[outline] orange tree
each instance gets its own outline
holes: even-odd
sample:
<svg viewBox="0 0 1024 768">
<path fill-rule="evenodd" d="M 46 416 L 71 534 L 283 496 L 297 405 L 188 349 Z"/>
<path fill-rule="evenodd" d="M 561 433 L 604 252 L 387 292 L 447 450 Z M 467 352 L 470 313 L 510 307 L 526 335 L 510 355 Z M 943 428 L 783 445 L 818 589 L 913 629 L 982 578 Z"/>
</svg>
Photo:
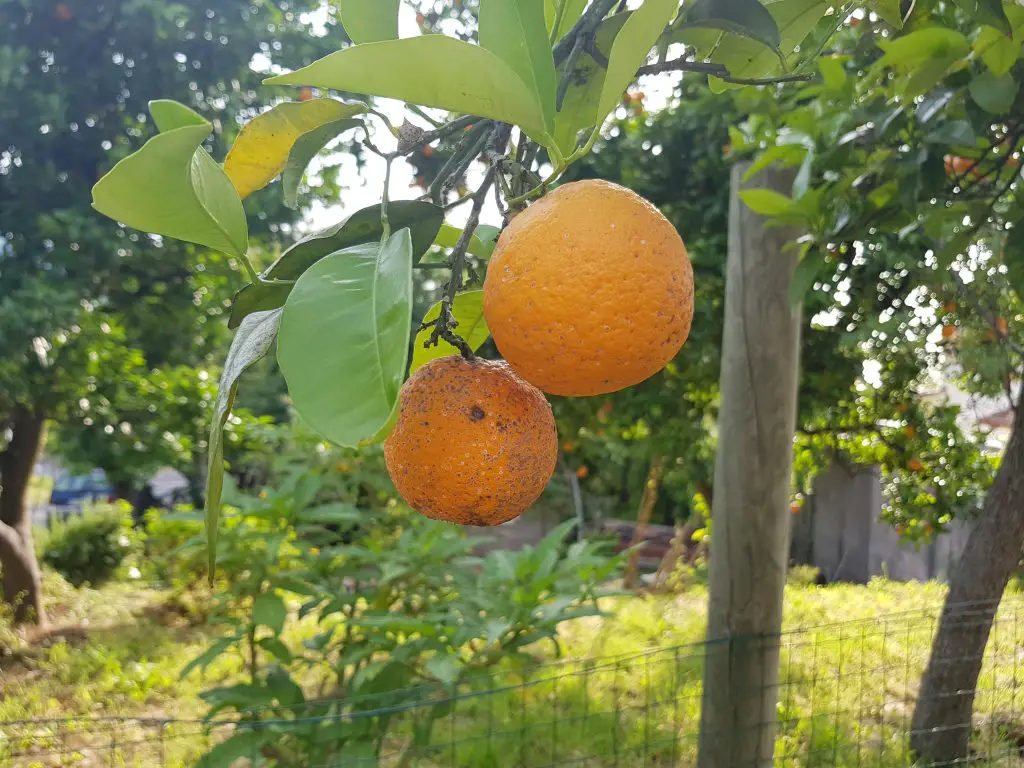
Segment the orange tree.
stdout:
<svg viewBox="0 0 1024 768">
<path fill-rule="evenodd" d="M 394 421 L 400 383 L 424 357 L 460 351 L 468 357 L 485 336 L 479 292 L 459 292 L 466 281 L 466 253 L 486 255 L 490 246 L 474 232 L 486 197 L 492 190 L 509 217 L 540 196 L 577 160 L 589 152 L 604 121 L 638 74 L 688 70 L 710 73 L 717 83 L 758 83 L 798 79 L 839 20 L 826 3 L 786 2 L 767 8 L 752 0 L 727 5 L 697 1 L 680 10 L 677 0 L 647 0 L 633 11 L 615 0 L 484 0 L 480 6 L 477 43 L 434 34 L 397 40 L 397 4 L 355 1 L 342 5 L 342 23 L 355 44 L 297 71 L 271 77 L 265 82 L 391 97 L 408 103 L 415 118 L 395 127 L 368 103 L 326 97 L 282 103 L 246 124 L 220 166 L 202 146 L 212 127 L 206 119 L 175 101 L 153 101 L 150 112 L 160 133 L 110 171 L 93 189 L 93 205 L 102 213 L 145 231 L 194 242 L 226 253 L 244 268 L 251 281 L 233 300 L 231 324 L 238 327 L 214 409 L 206 509 L 213 558 L 223 470 L 221 432 L 243 370 L 277 344 L 277 354 L 297 411 L 324 436 L 345 446 L 385 437 Z M 336 226 L 287 250 L 271 267 L 258 273 L 249 256 L 248 226 L 241 200 L 281 175 L 284 196 L 293 197 L 307 162 L 332 138 L 349 129 L 390 167 L 393 160 L 454 137 L 458 141 L 426 200 L 391 201 L 386 178 L 380 206 L 352 214 Z M 435 315 L 420 329 L 410 365 L 412 267 L 435 240 L 449 244 L 451 273 Z M 451 201 L 451 195 L 476 157 L 486 164 L 483 182 L 467 196 Z M 709 56 L 667 55 L 672 43 L 716 39 Z M 442 223 L 449 208 L 461 203 L 471 207 L 466 227 L 458 231 Z M 422 107 L 449 111 L 451 119 L 433 126 Z M 653 49 L 659 50 L 657 63 L 647 63 Z"/>
<path fill-rule="evenodd" d="M 734 145 L 760 148 L 760 163 L 780 162 L 800 167 L 791 197 L 761 192 L 748 197 L 748 203 L 764 213 L 804 224 L 808 231 L 795 289 L 836 296 L 836 323 L 883 364 L 883 373 L 907 364 L 924 367 L 969 394 L 987 397 L 1019 417 L 1022 353 L 1021 294 L 1024 290 L 1019 161 L 1024 129 L 1024 101 L 1018 84 L 1021 74 L 1019 32 L 1024 24 L 1024 10 L 1012 4 L 916 4 L 906 18 L 866 19 L 839 37 L 841 53 L 819 60 L 822 79 L 783 98 L 765 99 L 757 115 L 734 134 Z M 919 754 L 934 761 L 967 758 L 973 697 L 994 612 L 1024 547 L 1024 425 L 1018 417 L 995 476 L 979 467 L 977 489 L 990 484 L 982 504 L 962 503 L 961 512 L 977 514 L 953 579 L 915 711 L 912 744 Z M 969 490 L 958 481 L 971 446 L 939 439 L 920 402 L 895 402 L 906 440 L 927 429 L 930 451 L 908 459 L 902 472 L 928 480 L 924 498 L 971 502 Z M 882 301 L 837 300 L 851 284 L 864 286 Z M 893 26 L 904 27 L 894 40 Z"/>
</svg>

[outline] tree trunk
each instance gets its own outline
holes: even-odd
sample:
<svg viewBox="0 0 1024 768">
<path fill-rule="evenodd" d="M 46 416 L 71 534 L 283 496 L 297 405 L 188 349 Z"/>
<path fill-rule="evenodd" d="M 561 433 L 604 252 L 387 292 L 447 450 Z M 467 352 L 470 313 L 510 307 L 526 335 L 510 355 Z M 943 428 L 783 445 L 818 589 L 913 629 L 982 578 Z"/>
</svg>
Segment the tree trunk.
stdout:
<svg viewBox="0 0 1024 768">
<path fill-rule="evenodd" d="M 645 540 L 647 531 L 658 496 L 659 489 L 664 469 L 665 460 L 663 456 L 657 456 L 652 460 L 643 491 L 637 522 L 630 546 L 634 547 L 641 543 Z M 639 585 L 638 573 L 640 550 L 639 548 L 629 556 L 624 578 L 624 586 L 628 589 L 634 589 Z"/>
<path fill-rule="evenodd" d="M 41 415 L 19 408 L 10 423 L 11 435 L 7 447 L 0 456 L 0 560 L 2 600 L 14 608 L 14 618 L 17 623 L 34 621 L 40 624 L 46 623 L 42 602 L 41 579 L 33 543 L 31 519 L 27 505 L 27 493 L 31 476 L 43 439 L 45 418 Z"/>
<path fill-rule="evenodd" d="M 767 188 L 789 195 L 793 178 L 790 172 L 768 169 L 747 184 L 740 182 L 749 165 L 733 167 L 730 208 L 720 408 L 712 513 L 708 620 L 698 764 L 702 768 L 771 768 L 775 735 L 781 620 L 789 541 L 789 501 L 798 380 L 801 310 L 788 300 L 790 281 L 798 261 L 794 250 L 785 246 L 799 235 L 791 229 L 771 226 L 742 203 L 736 194 L 743 186 Z"/>
<path fill-rule="evenodd" d="M 967 759 L 972 731 L 972 710 L 985 649 L 998 605 L 1009 580 L 1020 562 L 1024 545 L 1024 417 L 1024 390 L 1022 386 L 1011 436 L 995 479 L 986 497 L 983 512 L 971 530 L 961 556 L 954 569 L 928 666 L 922 680 L 912 721 L 911 744 L 913 751 L 926 760 L 948 764 Z"/>
</svg>

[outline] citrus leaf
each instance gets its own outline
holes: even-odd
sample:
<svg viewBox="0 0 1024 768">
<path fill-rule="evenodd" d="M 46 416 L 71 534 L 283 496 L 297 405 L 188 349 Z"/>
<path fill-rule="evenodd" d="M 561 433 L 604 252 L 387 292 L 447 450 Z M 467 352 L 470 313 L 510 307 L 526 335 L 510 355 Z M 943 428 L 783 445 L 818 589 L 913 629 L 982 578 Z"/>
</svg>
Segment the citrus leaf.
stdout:
<svg viewBox="0 0 1024 768">
<path fill-rule="evenodd" d="M 157 128 L 161 133 L 187 126 L 207 125 L 208 121 L 192 109 L 178 102 L 168 99 L 150 100 L 148 107 L 151 115 Z"/>
<path fill-rule="evenodd" d="M 277 334 L 282 310 L 276 310 L 252 313 L 243 320 L 234 337 L 225 361 L 213 410 L 213 417 L 207 451 L 208 463 L 205 518 L 210 571 L 209 578 L 213 579 L 216 560 L 217 536 L 223 488 L 224 465 L 223 458 L 223 427 L 233 405 L 239 378 L 244 370 L 267 354 Z"/>
<path fill-rule="evenodd" d="M 334 99 L 317 99 L 301 102 L 287 102 L 278 104 L 249 122 L 240 131 L 226 157 L 224 169 L 242 198 L 265 186 L 282 171 L 297 140 L 327 123 L 351 117 L 365 111 L 366 105 L 345 103 Z"/>
<path fill-rule="evenodd" d="M 619 102 L 623 93 L 636 76 L 636 71 L 643 63 L 677 10 L 679 0 L 647 0 L 629 16 L 612 44 L 606 73 L 594 125 L 600 125 Z"/>
<path fill-rule="evenodd" d="M 92 190 L 92 206 L 102 214 L 136 229 L 203 245 L 237 256 L 245 256 L 248 242 L 247 225 L 240 199 L 226 174 L 201 146 L 212 131 L 212 125 L 181 104 L 173 107 L 166 102 L 154 102 L 162 124 L 177 126 L 152 138 L 136 152 L 124 158 L 96 183 Z"/>
<path fill-rule="evenodd" d="M 277 593 L 267 592 L 258 595 L 254 600 L 252 608 L 252 620 L 255 625 L 267 626 L 276 634 L 280 634 L 283 629 L 287 616 L 287 609 L 283 599 Z"/>
<path fill-rule="evenodd" d="M 968 14 L 974 17 L 976 21 L 995 28 L 1005 36 L 1012 36 L 1013 32 L 1010 22 L 1001 0 L 955 0 L 956 4 Z"/>
<path fill-rule="evenodd" d="M 399 0 L 338 0 L 338 6 L 343 27 L 350 40 L 358 44 L 373 42 L 398 38 L 398 24 Z"/>
<path fill-rule="evenodd" d="M 563 155 L 567 155 L 575 148 L 579 132 L 593 127 L 597 122 L 599 105 L 607 71 L 587 52 L 579 57 L 560 109 L 555 116 L 555 126 L 553 138 Z M 606 19 L 598 27 L 595 37 L 595 47 L 607 59 L 617 36 L 632 12 L 625 12 Z M 563 77 L 564 65 L 558 74 Z"/>
<path fill-rule="evenodd" d="M 757 41 L 770 48 L 777 49 L 781 44 L 781 38 L 778 26 L 772 14 L 758 0 L 697 0 L 688 7 L 682 29 L 690 27 L 702 27 L 722 30 Z"/>
<path fill-rule="evenodd" d="M 798 264 L 791 279 L 788 291 L 788 300 L 793 307 L 802 302 L 806 293 L 810 290 L 825 264 L 823 255 L 817 251 L 807 254 Z"/>
<path fill-rule="evenodd" d="M 359 210 L 332 227 L 306 238 L 287 249 L 260 277 L 271 280 L 295 280 L 309 267 L 328 254 L 354 245 L 378 241 L 383 234 L 379 205 L 373 205 Z M 388 208 L 389 221 L 393 229 L 408 227 L 411 231 L 414 263 L 429 249 L 442 224 L 445 209 L 423 201 L 390 201 Z M 284 304 L 292 288 L 290 284 L 261 283 L 248 284 L 235 294 L 228 326 L 234 328 L 251 312 L 276 308 Z"/>
<path fill-rule="evenodd" d="M 792 213 L 796 205 L 795 201 L 778 192 L 768 189 L 746 189 L 740 191 L 739 195 L 746 205 L 755 213 L 766 216 L 774 216 Z"/>
<path fill-rule="evenodd" d="M 1024 227 L 1021 222 L 1016 222 L 1015 226 L 1009 231 L 1004 244 L 1003 253 L 1003 262 L 1007 269 L 1007 279 L 1011 287 L 1016 293 L 1019 298 L 1024 298 Z"/>
<path fill-rule="evenodd" d="M 364 125 L 361 121 L 353 119 L 343 119 L 324 124 L 297 139 L 289 154 L 281 175 L 284 204 L 291 209 L 296 209 L 298 188 L 307 167 L 313 158 L 331 141 L 346 130 Z"/>
<path fill-rule="evenodd" d="M 196 764 L 196 768 L 230 768 L 237 760 L 247 758 L 254 761 L 260 754 L 260 748 L 267 739 L 273 737 L 269 731 L 261 730 L 256 730 L 243 726 L 229 738 L 218 744 L 201 758 Z"/>
<path fill-rule="evenodd" d="M 278 345 L 278 360 L 297 412 L 322 436 L 342 445 L 355 446 L 385 426 L 397 401 L 406 366 L 411 328 L 412 278 L 412 243 L 409 229 L 402 228 L 385 241 L 354 246 L 323 257 L 299 277 L 285 305 Z"/>
<path fill-rule="evenodd" d="M 1013 105 L 1017 92 L 1017 85 L 1013 77 L 1009 74 L 998 76 L 986 71 L 974 77 L 969 84 L 968 89 L 973 100 L 986 111 L 993 114 L 1000 115 L 1007 113 Z"/>
<path fill-rule="evenodd" d="M 1008 37 L 992 27 L 983 26 L 972 47 L 975 52 L 979 54 L 985 64 L 994 76 L 999 77 L 1008 74 L 1020 55 L 1020 43 L 1018 39 Z"/>
<path fill-rule="evenodd" d="M 443 248 L 453 248 L 457 243 L 464 230 L 449 224 L 442 224 L 436 236 L 433 244 Z M 489 256 L 490 250 L 475 232 L 470 238 L 467 250 L 470 254 L 485 258 Z"/>
<path fill-rule="evenodd" d="M 912 9 L 912 4 L 906 0 L 874 0 L 874 2 L 868 4 L 870 9 L 875 11 L 884 21 L 897 29 L 902 29 L 907 17 Z"/>
<path fill-rule="evenodd" d="M 587 3 L 587 0 L 544 0 L 545 25 L 550 34 L 555 23 L 559 4 L 564 3 L 561 21 L 557 30 L 554 34 L 552 39 L 557 41 L 569 31 L 581 15 Z"/>
<path fill-rule="evenodd" d="M 532 92 L 541 110 L 546 134 L 551 132 L 555 105 L 556 77 L 552 51 L 548 38 L 544 15 L 544 0 L 481 0 L 479 19 L 479 37 L 481 46 L 491 51 L 519 76 Z"/>
<path fill-rule="evenodd" d="M 935 59 L 946 59 L 959 56 L 966 56 L 971 48 L 965 36 L 955 30 L 939 27 L 925 27 L 888 41 L 879 41 L 879 45 L 885 53 L 876 63 L 877 68 L 888 66 L 901 71 L 909 71 L 923 66 Z"/>
<path fill-rule="evenodd" d="M 470 347 L 475 352 L 489 338 L 489 331 L 483 313 L 483 290 L 476 290 L 456 295 L 452 308 L 452 313 L 458 325 L 455 331 Z M 425 343 L 431 336 L 432 328 L 428 327 L 419 331 L 414 342 L 410 375 L 431 360 L 442 357 L 459 354 L 459 350 L 441 338 L 436 346 L 426 347 Z M 440 314 L 442 303 L 438 302 L 432 306 L 422 319 L 424 323 L 436 320 Z"/>
<path fill-rule="evenodd" d="M 533 92 L 511 68 L 492 52 L 482 47 L 442 35 L 432 34 L 418 37 L 359 45 L 335 52 L 299 70 L 267 79 L 263 83 L 274 85 L 306 85 L 393 98 L 415 104 L 475 115 L 519 125 L 534 139 L 542 141 L 546 135 L 543 111 Z"/>
</svg>

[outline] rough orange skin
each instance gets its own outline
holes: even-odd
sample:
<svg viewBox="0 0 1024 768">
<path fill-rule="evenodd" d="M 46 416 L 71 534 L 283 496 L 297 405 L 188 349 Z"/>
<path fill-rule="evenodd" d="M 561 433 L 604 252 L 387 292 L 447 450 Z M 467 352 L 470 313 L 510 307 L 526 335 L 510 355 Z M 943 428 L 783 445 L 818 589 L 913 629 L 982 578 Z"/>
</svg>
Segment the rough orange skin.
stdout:
<svg viewBox="0 0 1024 768">
<path fill-rule="evenodd" d="M 428 517 L 468 525 L 494 526 L 517 517 L 537 499 L 555 470 L 558 445 L 553 413 L 542 393 L 516 375 L 506 363 L 478 360 L 470 363 L 457 355 L 432 360 L 414 373 L 401 389 L 399 419 L 383 446 L 388 471 L 401 496 L 414 509 Z"/>
<path fill-rule="evenodd" d="M 677 353 L 689 335 L 693 312 L 693 272 L 684 244 L 673 226 L 655 207 L 631 190 L 605 181 L 589 180 L 562 185 L 515 217 L 500 236 L 490 262 L 484 286 L 484 315 L 499 351 L 519 375 L 547 393 L 580 397 L 613 392 L 641 382 L 661 370 Z"/>
</svg>

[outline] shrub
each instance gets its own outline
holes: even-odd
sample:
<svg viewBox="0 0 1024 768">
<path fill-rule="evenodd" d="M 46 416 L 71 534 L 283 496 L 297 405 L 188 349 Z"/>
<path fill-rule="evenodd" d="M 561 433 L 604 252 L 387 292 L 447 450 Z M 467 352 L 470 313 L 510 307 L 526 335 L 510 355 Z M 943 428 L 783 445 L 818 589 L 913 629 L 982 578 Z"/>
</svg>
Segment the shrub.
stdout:
<svg viewBox="0 0 1024 768">
<path fill-rule="evenodd" d="M 77 587 L 87 583 L 95 586 L 113 577 L 118 569 L 139 550 L 140 536 L 133 530 L 130 505 L 122 504 L 96 507 L 82 514 L 54 523 L 53 527 L 40 538 L 41 560 Z"/>
<path fill-rule="evenodd" d="M 204 526 L 201 512 L 195 511 L 189 506 L 182 505 L 173 513 L 157 509 L 149 510 L 145 516 L 145 569 L 147 576 L 175 588 L 186 588 L 202 581 L 207 575 Z"/>
</svg>

